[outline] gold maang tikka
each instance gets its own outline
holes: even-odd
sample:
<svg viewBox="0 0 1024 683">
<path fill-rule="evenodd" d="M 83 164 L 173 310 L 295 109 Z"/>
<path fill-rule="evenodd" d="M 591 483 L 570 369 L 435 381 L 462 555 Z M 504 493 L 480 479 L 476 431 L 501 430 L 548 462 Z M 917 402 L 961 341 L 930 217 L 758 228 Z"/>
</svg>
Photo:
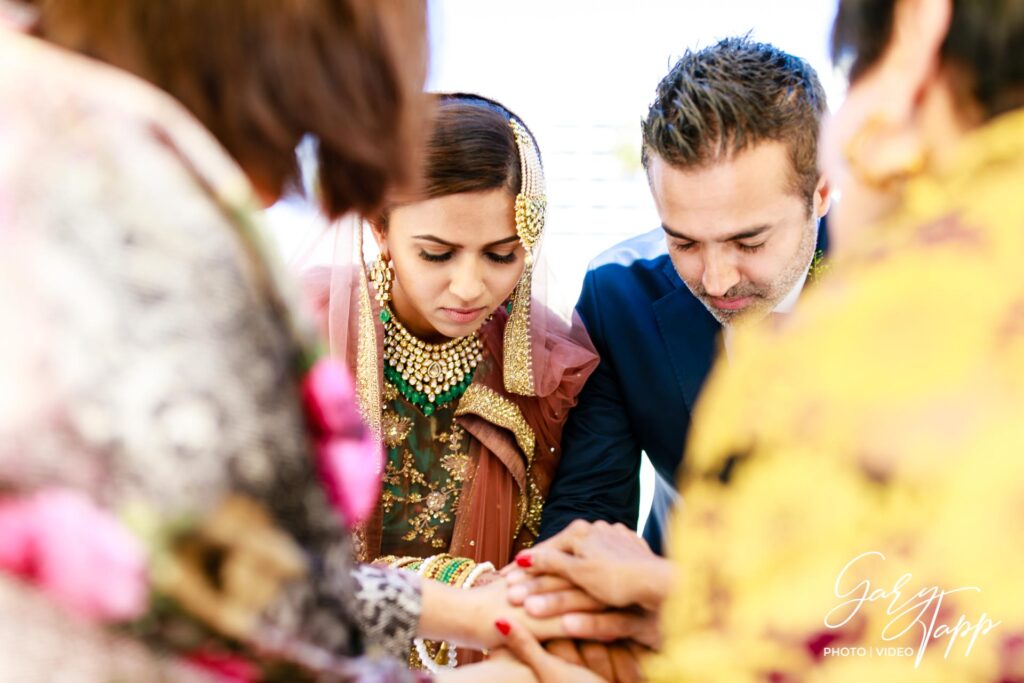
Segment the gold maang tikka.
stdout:
<svg viewBox="0 0 1024 683">
<path fill-rule="evenodd" d="M 520 159 L 521 175 L 520 191 L 515 200 L 515 222 L 517 234 L 526 254 L 524 271 L 512 295 L 512 307 L 504 334 L 504 383 L 507 391 L 526 396 L 536 395 L 532 364 L 532 349 L 530 327 L 532 280 L 535 252 L 544 228 L 547 201 L 543 171 L 539 153 L 532 136 L 522 123 L 511 117 L 510 122 Z"/>
</svg>

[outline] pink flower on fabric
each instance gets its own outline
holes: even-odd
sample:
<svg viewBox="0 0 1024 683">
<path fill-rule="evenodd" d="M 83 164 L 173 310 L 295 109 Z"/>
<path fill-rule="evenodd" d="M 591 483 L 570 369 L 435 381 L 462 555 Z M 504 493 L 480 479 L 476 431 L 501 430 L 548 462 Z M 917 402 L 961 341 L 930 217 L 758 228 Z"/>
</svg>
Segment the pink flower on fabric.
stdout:
<svg viewBox="0 0 1024 683">
<path fill-rule="evenodd" d="M 0 569 L 29 579 L 56 601 L 86 616 L 103 621 L 127 621 L 141 616 L 147 608 L 148 595 L 146 554 L 142 543 L 119 523 L 112 515 L 98 507 L 82 493 L 66 489 L 47 489 L 29 496 L 0 501 Z"/>
<path fill-rule="evenodd" d="M 373 511 L 380 496 L 383 461 L 383 447 L 370 435 L 357 410 L 354 383 L 346 368 L 336 361 L 326 358 L 317 361 L 304 378 L 302 389 L 308 420 L 314 436 L 318 471 L 329 499 L 346 524 L 351 527 L 367 519 Z"/>
<path fill-rule="evenodd" d="M 304 377 L 302 388 L 303 397 L 310 425 L 318 435 L 325 433 L 341 433 L 362 429 L 363 425 L 356 408 L 354 383 L 348 370 L 338 362 L 328 358 L 324 358 L 317 361 Z"/>
<path fill-rule="evenodd" d="M 333 438 L 322 441 L 317 445 L 320 474 L 331 502 L 350 526 L 363 522 L 372 514 L 381 493 L 382 448 L 368 433 L 358 440 L 347 438 Z"/>
</svg>

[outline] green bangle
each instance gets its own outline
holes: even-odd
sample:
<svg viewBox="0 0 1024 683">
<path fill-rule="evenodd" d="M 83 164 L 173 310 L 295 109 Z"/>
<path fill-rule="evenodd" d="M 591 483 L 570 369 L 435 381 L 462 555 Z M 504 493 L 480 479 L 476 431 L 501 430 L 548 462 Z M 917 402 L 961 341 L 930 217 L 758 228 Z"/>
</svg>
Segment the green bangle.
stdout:
<svg viewBox="0 0 1024 683">
<path fill-rule="evenodd" d="M 453 558 L 438 574 L 438 580 L 447 584 L 451 584 L 453 579 L 458 572 L 458 570 L 468 561 L 464 558 Z"/>
</svg>

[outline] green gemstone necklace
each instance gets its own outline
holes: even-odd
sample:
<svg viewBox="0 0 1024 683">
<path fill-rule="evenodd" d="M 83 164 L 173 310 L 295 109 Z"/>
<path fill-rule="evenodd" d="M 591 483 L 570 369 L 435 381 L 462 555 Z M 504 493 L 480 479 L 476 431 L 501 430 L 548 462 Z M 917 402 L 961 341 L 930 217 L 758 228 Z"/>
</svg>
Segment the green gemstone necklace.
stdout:
<svg viewBox="0 0 1024 683">
<path fill-rule="evenodd" d="M 439 344 L 429 344 L 413 336 L 397 319 L 390 307 L 386 305 L 380 316 L 384 326 L 384 375 L 407 400 L 421 410 L 425 416 L 429 416 L 442 406 L 461 397 L 471 382 L 475 369 L 482 358 L 483 346 L 478 333 Z"/>
</svg>

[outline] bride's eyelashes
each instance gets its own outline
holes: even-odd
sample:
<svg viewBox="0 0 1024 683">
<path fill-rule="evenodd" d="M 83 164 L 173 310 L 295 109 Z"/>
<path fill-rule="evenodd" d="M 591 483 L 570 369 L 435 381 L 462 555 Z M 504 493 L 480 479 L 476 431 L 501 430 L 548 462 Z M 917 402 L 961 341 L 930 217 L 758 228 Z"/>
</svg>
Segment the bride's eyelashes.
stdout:
<svg viewBox="0 0 1024 683">
<path fill-rule="evenodd" d="M 437 263 L 449 261 L 453 255 L 452 251 L 445 252 L 440 254 L 428 252 L 424 250 L 420 250 L 419 255 L 423 260 L 434 263 Z"/>
<path fill-rule="evenodd" d="M 491 252 L 486 253 L 487 258 L 496 263 L 505 265 L 514 263 L 516 260 L 516 252 L 514 251 L 504 255 Z"/>
<path fill-rule="evenodd" d="M 425 250 L 420 250 L 419 255 L 423 260 L 433 263 L 440 263 L 450 261 L 454 252 L 450 251 L 442 253 L 432 253 Z M 508 254 L 499 254 L 491 252 L 487 252 L 485 256 L 494 263 L 505 265 L 515 263 L 517 256 L 515 251 Z"/>
</svg>

